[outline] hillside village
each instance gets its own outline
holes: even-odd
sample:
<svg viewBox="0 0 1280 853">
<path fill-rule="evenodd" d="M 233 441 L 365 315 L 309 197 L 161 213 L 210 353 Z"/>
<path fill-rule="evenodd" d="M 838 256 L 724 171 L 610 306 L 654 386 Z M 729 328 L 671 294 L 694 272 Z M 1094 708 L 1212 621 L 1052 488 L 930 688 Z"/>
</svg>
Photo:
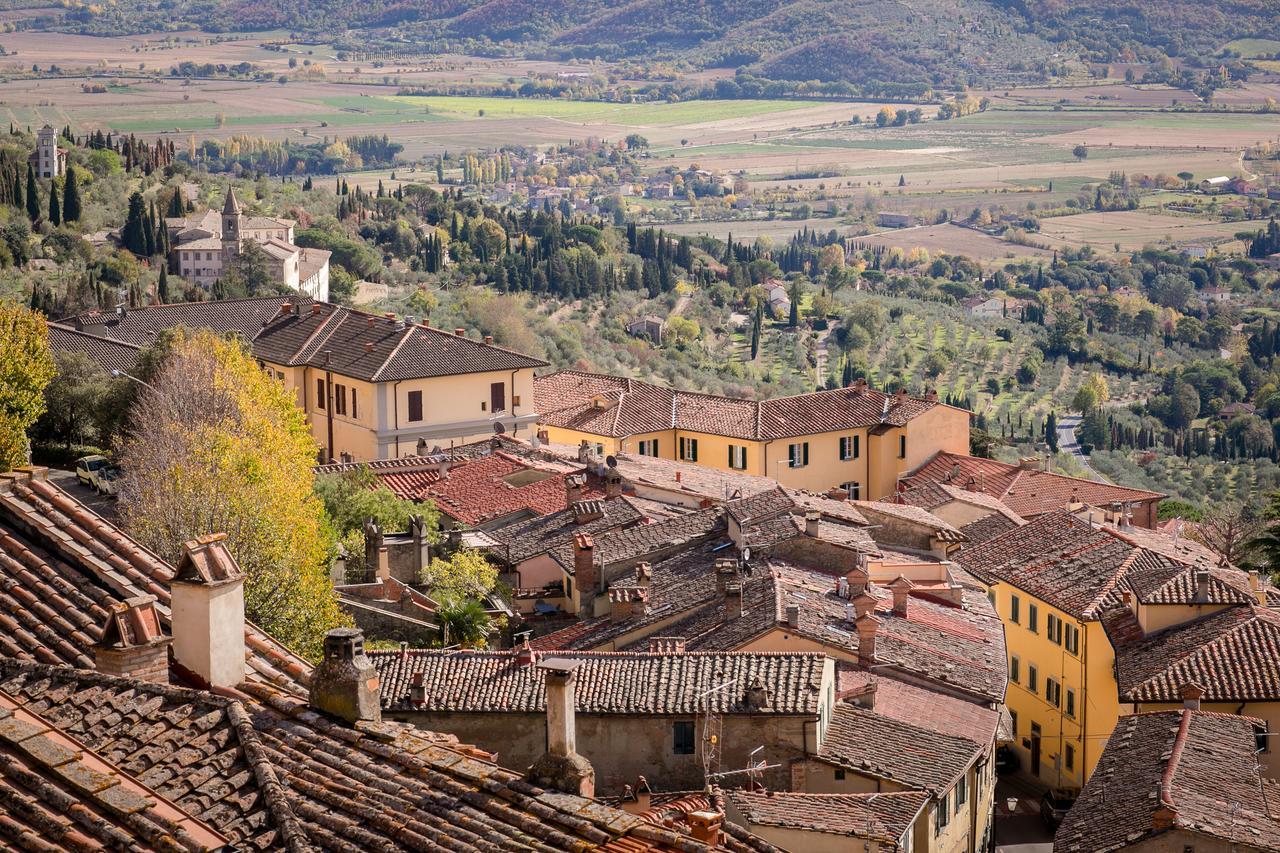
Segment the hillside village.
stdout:
<svg viewBox="0 0 1280 853">
<path fill-rule="evenodd" d="M 813 4 L 467 4 L 445 8 L 130 2 L 1 11 L 0 138 L 0 849 L 31 851 L 611 851 L 615 853 L 1280 853 L 1280 165 L 1280 35 L 1265 4 L 1005 5 L 969 0 L 926 11 Z"/>
</svg>

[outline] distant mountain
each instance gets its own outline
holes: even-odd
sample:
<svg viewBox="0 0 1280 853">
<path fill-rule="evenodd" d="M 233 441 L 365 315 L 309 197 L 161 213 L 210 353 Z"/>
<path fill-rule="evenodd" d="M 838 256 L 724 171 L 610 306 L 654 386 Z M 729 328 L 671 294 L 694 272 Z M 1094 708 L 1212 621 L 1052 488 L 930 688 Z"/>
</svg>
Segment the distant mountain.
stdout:
<svg viewBox="0 0 1280 853">
<path fill-rule="evenodd" d="M 286 28 L 360 46 L 395 51 L 454 50 L 490 55 L 684 61 L 696 67 L 732 67 L 769 80 L 843 82 L 868 91 L 867 82 L 943 86 L 1016 84 L 1063 72 L 1080 60 L 1109 61 L 1155 60 L 1164 55 L 1208 61 L 1223 44 L 1237 37 L 1280 37 L 1274 0 L 628 0 L 340 0 L 129 0 L 89 4 L 68 0 L 25 25 L 86 33 L 117 34 L 199 27 L 216 31 Z"/>
</svg>

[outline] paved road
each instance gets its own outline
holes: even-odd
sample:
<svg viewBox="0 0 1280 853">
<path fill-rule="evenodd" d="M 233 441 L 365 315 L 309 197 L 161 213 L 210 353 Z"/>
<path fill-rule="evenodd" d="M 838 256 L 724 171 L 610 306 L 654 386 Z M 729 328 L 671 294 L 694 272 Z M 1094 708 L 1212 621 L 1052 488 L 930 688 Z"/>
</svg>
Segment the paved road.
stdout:
<svg viewBox="0 0 1280 853">
<path fill-rule="evenodd" d="M 1088 457 L 1082 453 L 1075 431 L 1081 421 L 1081 417 L 1076 415 L 1064 415 L 1058 422 L 1057 426 L 1059 450 L 1073 456 L 1083 469 L 1087 472 L 1088 478 L 1100 482 L 1109 482 L 1104 477 L 1091 467 Z"/>
<path fill-rule="evenodd" d="M 99 496 L 91 488 L 81 485 L 78 481 L 73 471 L 57 469 L 49 469 L 49 479 L 82 503 L 107 520 L 115 523 L 117 519 L 116 498 Z"/>
</svg>

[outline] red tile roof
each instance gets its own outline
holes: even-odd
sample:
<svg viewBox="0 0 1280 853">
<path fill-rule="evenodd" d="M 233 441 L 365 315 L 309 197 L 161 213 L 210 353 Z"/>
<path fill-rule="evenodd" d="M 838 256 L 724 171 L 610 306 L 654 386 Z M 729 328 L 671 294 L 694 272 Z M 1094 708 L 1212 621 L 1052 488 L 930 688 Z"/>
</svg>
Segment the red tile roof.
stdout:
<svg viewBox="0 0 1280 853">
<path fill-rule="evenodd" d="M 939 482 L 992 495 L 1024 518 L 1031 518 L 1078 502 L 1096 506 L 1106 506 L 1118 502 L 1142 502 L 1157 501 L 1167 496 L 1162 494 L 1048 472 L 1025 469 L 1018 466 L 992 460 L 940 452 L 903 479 L 908 489 L 923 481 Z"/>
<path fill-rule="evenodd" d="M 670 389 L 628 378 L 561 370 L 534 380 L 542 424 L 598 435 L 622 437 L 676 428 L 750 440 L 765 440 L 881 425 L 902 426 L 912 419 L 939 405 L 936 401 L 885 394 L 872 390 L 836 389 L 795 396 L 758 401 Z"/>
<path fill-rule="evenodd" d="M 928 792 L 913 791 L 848 794 L 819 794 L 761 791 L 730 790 L 725 794 L 747 823 L 753 826 L 765 826 L 831 834 L 896 844 L 915 821 L 930 799 Z"/>
<path fill-rule="evenodd" d="M 1098 764 L 1077 801 L 1055 834 L 1054 853 L 1102 853 L 1139 847 L 1168 833 L 1156 823 L 1208 840 L 1219 849 L 1280 850 L 1280 822 L 1274 805 L 1280 800 L 1280 785 L 1270 778 L 1260 778 L 1255 752 L 1255 727 L 1265 724 L 1252 718 L 1188 710 L 1175 710 L 1121 717 L 1113 731 Z"/>
</svg>

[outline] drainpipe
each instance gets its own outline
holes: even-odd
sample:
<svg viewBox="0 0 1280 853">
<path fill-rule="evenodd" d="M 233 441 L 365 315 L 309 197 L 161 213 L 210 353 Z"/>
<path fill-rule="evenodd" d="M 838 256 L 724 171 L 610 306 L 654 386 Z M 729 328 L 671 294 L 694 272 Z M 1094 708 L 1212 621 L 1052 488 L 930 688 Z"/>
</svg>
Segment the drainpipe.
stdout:
<svg viewBox="0 0 1280 853">
<path fill-rule="evenodd" d="M 399 380 L 393 384 L 393 429 L 395 433 L 395 451 L 394 458 L 399 458 L 399 451 L 400 447 L 399 434 L 398 401 L 398 388 L 401 381 Z"/>
<path fill-rule="evenodd" d="M 325 350 L 323 354 L 326 368 L 325 385 L 325 398 L 327 417 L 328 461 L 331 465 L 335 461 L 334 450 L 334 423 L 332 381 L 332 373 L 329 368 L 331 360 L 331 350 Z"/>
</svg>

